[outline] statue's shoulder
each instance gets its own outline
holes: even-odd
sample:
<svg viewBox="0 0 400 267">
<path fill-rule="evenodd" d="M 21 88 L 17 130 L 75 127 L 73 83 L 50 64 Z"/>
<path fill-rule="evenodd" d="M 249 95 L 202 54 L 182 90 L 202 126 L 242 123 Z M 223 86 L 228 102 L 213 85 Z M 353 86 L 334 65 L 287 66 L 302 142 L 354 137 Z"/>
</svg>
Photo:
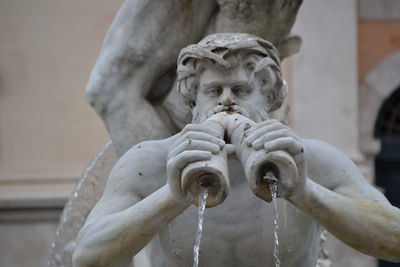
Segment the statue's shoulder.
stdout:
<svg viewBox="0 0 400 267">
<path fill-rule="evenodd" d="M 346 161 L 350 160 L 345 154 L 338 149 L 331 145 L 323 141 L 315 139 L 303 139 L 303 143 L 306 155 L 307 160 L 312 162 L 329 163 L 333 163 L 338 160 L 341 161 L 343 160 Z"/>
<path fill-rule="evenodd" d="M 141 196 L 145 196 L 153 192 L 165 184 L 166 178 L 166 165 L 169 147 L 171 143 L 169 139 L 145 141 L 132 146 L 125 154 L 124 153 L 114 166 L 108 179 L 106 187 L 110 191 L 127 192 L 127 194 L 132 194 L 132 192 L 140 193 Z"/>
<path fill-rule="evenodd" d="M 358 180 L 364 177 L 363 176 L 351 159 L 338 149 L 327 143 L 319 140 L 311 139 L 304 139 L 303 143 L 305 151 L 305 155 L 307 162 L 307 170 L 310 178 L 323 185 L 329 188 L 337 186 L 343 182 L 347 182 L 351 180 Z"/>
<path fill-rule="evenodd" d="M 323 153 L 332 151 L 337 149 L 331 145 L 323 141 L 316 139 L 303 139 L 303 144 L 308 156 L 311 156 L 315 154 Z"/>
<path fill-rule="evenodd" d="M 150 140 L 141 142 L 133 146 L 124 154 L 120 158 L 115 166 L 115 169 L 122 165 L 127 166 L 134 171 L 138 168 L 143 169 L 147 169 L 155 171 L 160 170 L 160 168 L 165 168 L 166 160 L 168 155 L 168 151 L 172 141 L 172 137 L 167 139 L 155 140 Z"/>
<path fill-rule="evenodd" d="M 172 137 L 169 138 L 157 140 L 149 140 L 141 142 L 131 147 L 120 159 L 134 157 L 136 158 L 139 157 L 147 157 L 149 156 L 158 158 L 159 157 L 165 157 L 171 144 Z"/>
<path fill-rule="evenodd" d="M 126 171 L 130 172 L 137 172 L 138 169 L 145 170 L 150 173 L 154 174 L 158 172 L 165 172 L 166 165 L 168 154 L 170 147 L 174 141 L 177 137 L 177 134 L 168 138 L 157 140 L 149 140 L 141 142 L 133 146 L 124 154 L 119 159 L 114 167 L 112 172 L 121 168 L 126 168 Z"/>
</svg>

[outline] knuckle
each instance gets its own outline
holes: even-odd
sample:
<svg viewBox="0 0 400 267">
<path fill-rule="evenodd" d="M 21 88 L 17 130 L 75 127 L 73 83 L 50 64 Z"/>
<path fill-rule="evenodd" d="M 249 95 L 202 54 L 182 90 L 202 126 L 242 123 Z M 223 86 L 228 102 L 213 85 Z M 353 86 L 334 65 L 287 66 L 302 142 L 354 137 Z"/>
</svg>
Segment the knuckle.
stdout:
<svg viewBox="0 0 400 267">
<path fill-rule="evenodd" d="M 167 159 L 173 158 L 175 156 L 176 152 L 176 146 L 172 147 L 168 152 Z"/>
<path fill-rule="evenodd" d="M 193 138 L 193 131 L 189 130 L 191 131 L 183 132 L 185 133 L 181 136 L 185 139 Z"/>
<path fill-rule="evenodd" d="M 191 131 L 197 126 L 194 124 L 187 124 L 183 129 L 182 131 L 189 132 L 187 131 Z"/>
<path fill-rule="evenodd" d="M 174 158 L 174 154 L 173 156 L 170 152 L 167 157 L 167 165 L 171 163 L 169 162 Z"/>
<path fill-rule="evenodd" d="M 296 145 L 296 141 L 291 137 L 289 136 L 284 137 L 283 139 L 286 144 L 291 146 Z"/>
<path fill-rule="evenodd" d="M 175 165 L 175 160 L 168 160 L 166 165 L 167 169 L 170 169 L 174 167 Z"/>
<path fill-rule="evenodd" d="M 271 130 L 279 128 L 280 124 L 281 123 L 275 122 L 272 123 L 267 126 L 265 126 L 270 132 Z"/>
<path fill-rule="evenodd" d="M 282 125 L 281 124 L 278 120 L 274 119 L 271 119 L 270 122 L 270 124 L 278 125 Z"/>
<path fill-rule="evenodd" d="M 285 141 L 286 140 L 288 142 L 292 143 L 296 142 L 294 138 L 293 137 L 289 135 L 290 136 L 285 136 L 283 137 Z"/>
<path fill-rule="evenodd" d="M 289 129 L 283 128 L 281 129 L 279 129 L 279 133 L 285 136 L 290 136 L 291 135 L 289 131 L 287 130 Z"/>
<path fill-rule="evenodd" d="M 192 152 L 190 151 L 183 151 L 179 154 L 178 158 L 179 156 L 179 159 L 183 159 L 189 157 L 190 157 Z"/>
<path fill-rule="evenodd" d="M 192 139 L 196 139 L 200 138 L 198 136 L 200 135 L 199 132 L 195 131 L 189 131 L 188 133 L 187 131 L 186 137 Z"/>
</svg>

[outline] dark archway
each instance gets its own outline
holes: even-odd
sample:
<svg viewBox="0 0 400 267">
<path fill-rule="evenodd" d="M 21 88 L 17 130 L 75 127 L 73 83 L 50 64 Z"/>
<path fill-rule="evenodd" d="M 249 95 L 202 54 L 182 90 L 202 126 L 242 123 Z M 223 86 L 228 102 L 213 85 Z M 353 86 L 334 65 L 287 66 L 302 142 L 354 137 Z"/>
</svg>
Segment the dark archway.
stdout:
<svg viewBox="0 0 400 267">
<path fill-rule="evenodd" d="M 376 184 L 384 189 L 385 195 L 393 205 L 400 208 L 400 87 L 385 100 L 380 110 L 375 126 L 375 130 L 374 134 L 376 138 L 380 139 L 381 143 L 381 151 L 376 158 L 375 163 L 375 178 Z M 379 260 L 379 267 L 400 267 L 400 263 L 392 263 Z"/>
</svg>

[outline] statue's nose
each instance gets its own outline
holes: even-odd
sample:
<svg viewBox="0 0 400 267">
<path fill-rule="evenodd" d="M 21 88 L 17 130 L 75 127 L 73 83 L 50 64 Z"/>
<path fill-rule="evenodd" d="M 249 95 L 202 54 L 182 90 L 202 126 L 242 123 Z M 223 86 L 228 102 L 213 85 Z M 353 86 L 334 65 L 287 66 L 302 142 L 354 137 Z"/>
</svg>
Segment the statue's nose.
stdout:
<svg viewBox="0 0 400 267">
<path fill-rule="evenodd" d="M 235 105 L 237 104 L 235 100 L 231 95 L 227 95 L 227 96 L 222 97 L 221 102 L 219 102 L 219 106 L 220 105 L 228 106 Z"/>
</svg>

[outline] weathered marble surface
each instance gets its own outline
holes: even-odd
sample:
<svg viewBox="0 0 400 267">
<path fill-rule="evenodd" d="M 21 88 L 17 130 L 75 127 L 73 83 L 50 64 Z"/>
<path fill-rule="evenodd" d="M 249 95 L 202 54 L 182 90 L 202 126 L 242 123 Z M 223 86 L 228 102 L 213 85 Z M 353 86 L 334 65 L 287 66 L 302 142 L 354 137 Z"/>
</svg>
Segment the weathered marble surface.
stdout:
<svg viewBox="0 0 400 267">
<path fill-rule="evenodd" d="M 282 58 L 298 51 L 301 43 L 300 38 L 289 34 L 302 0 L 269 1 L 261 0 L 244 1 L 238 0 L 197 0 L 193 1 L 183 0 L 175 1 L 151 0 L 127 0 L 118 13 L 108 33 L 96 64 L 93 69 L 86 90 L 87 99 L 102 119 L 110 134 L 117 152 L 119 156 L 139 141 L 164 138 L 173 134 L 190 121 L 190 111 L 182 107 L 180 97 L 173 88 L 176 59 L 181 48 L 198 41 L 207 33 L 218 32 L 244 32 L 260 36 L 270 41 L 278 47 Z"/>
<path fill-rule="evenodd" d="M 86 90 L 87 98 L 104 122 L 111 136 L 119 157 L 130 147 L 140 141 L 148 139 L 157 139 L 171 135 L 191 120 L 191 111 L 183 105 L 181 96 L 177 93 L 173 85 L 175 73 L 175 62 L 180 49 L 185 46 L 200 39 L 207 32 L 215 32 L 238 31 L 254 33 L 268 38 L 280 48 L 282 56 L 287 56 L 297 51 L 301 42 L 299 37 L 288 36 L 302 0 L 277 2 L 271 1 L 239 1 L 235 0 L 227 1 L 204 0 L 196 1 L 179 0 L 175 2 L 155 0 L 138 1 L 134 0 L 127 0 L 118 13 L 106 37 L 103 48 L 93 70 Z M 90 209 L 90 205 L 85 205 L 97 199 L 105 181 L 105 176 L 101 182 L 95 175 L 87 179 L 77 191 L 87 191 L 95 183 L 97 193 L 90 193 L 82 211 L 78 211 L 80 218 L 77 223 L 61 225 L 61 240 L 56 239 L 56 249 L 52 251 L 69 263 L 70 261 L 70 252 L 67 247 L 65 258 L 61 255 L 64 247 L 73 240 L 82 223 L 83 218 Z M 286 105 L 273 116 L 284 121 L 287 110 Z M 71 212 L 65 211 L 63 217 L 75 216 Z M 87 202 L 93 194 L 94 200 Z M 73 198 L 67 206 L 71 205 Z"/>
<path fill-rule="evenodd" d="M 100 101 L 93 101 L 94 97 L 99 97 L 97 96 L 101 94 L 96 95 L 97 91 L 95 90 L 94 94 L 90 95 L 93 91 L 88 90 L 89 94 L 88 93 L 89 97 L 92 101 L 92 103 L 97 109 L 96 105 L 100 103 L 100 104 L 101 108 L 107 107 L 105 109 L 100 109 L 101 112 L 98 111 L 103 118 L 107 126 L 111 133 L 113 138 L 116 142 L 121 144 L 118 148 L 120 155 L 128 146 L 126 143 L 122 144 L 124 142 L 128 139 L 131 143 L 133 139 L 127 135 L 123 135 L 121 129 L 123 128 L 120 123 L 123 122 L 123 126 L 134 124 L 128 124 L 124 121 L 116 118 L 122 118 L 127 116 L 131 116 L 131 112 L 125 113 L 128 109 L 124 103 L 124 101 L 129 102 L 129 100 L 138 99 L 144 95 L 138 96 L 130 90 L 138 84 L 141 89 L 141 93 L 146 92 L 147 100 L 151 100 L 149 105 L 154 105 L 155 109 L 158 110 L 159 114 L 164 114 L 164 115 L 161 115 L 161 122 L 166 124 L 167 128 L 160 128 L 163 129 L 169 129 L 169 131 L 163 132 L 157 131 L 153 131 L 161 134 L 161 138 L 164 134 L 168 135 L 176 131 L 184 125 L 189 119 L 187 115 L 188 110 L 181 109 L 183 110 L 176 109 L 176 103 L 180 103 L 181 100 L 178 96 L 171 94 L 168 95 L 162 106 L 157 103 L 163 97 L 155 93 L 163 93 L 163 91 L 165 95 L 168 90 L 168 88 L 161 89 L 155 85 L 156 90 L 152 92 L 156 94 L 150 94 L 149 91 L 145 89 L 147 87 L 150 91 L 152 90 L 149 85 L 140 80 L 140 72 L 146 69 L 147 73 L 152 70 L 154 66 L 147 68 L 142 68 L 143 65 L 139 66 L 140 71 L 134 71 L 135 74 L 131 76 L 132 80 L 128 77 L 130 74 L 123 76 L 122 80 L 132 82 L 136 85 L 132 86 L 128 89 L 124 88 L 118 92 L 116 100 L 113 95 L 107 93 L 102 96 L 106 96 Z M 130 132 L 138 133 L 139 131 L 138 129 L 144 130 L 141 135 L 147 134 L 147 137 L 154 132 L 145 130 L 146 125 L 146 118 L 149 118 L 156 114 L 152 113 L 144 112 L 141 114 L 137 113 L 137 114 L 141 121 L 145 121 L 144 125 L 145 127 L 137 127 Z M 124 72 L 129 72 L 129 70 L 139 70 L 134 68 L 138 66 L 130 67 L 137 61 L 133 60 L 133 63 L 131 62 L 127 65 L 132 64 L 125 69 L 119 69 L 123 71 L 118 73 L 127 74 Z M 171 117 L 163 117 L 166 113 L 163 113 L 163 109 L 167 109 Z M 135 102 L 133 106 L 137 108 L 143 103 L 143 101 Z M 114 68 L 115 67 L 117 68 L 121 66 L 128 66 L 124 64 L 115 64 Z M 139 82 L 134 76 L 139 72 Z M 110 48 L 111 52 L 107 50 L 107 56 L 109 56 L 112 51 Z M 165 83 L 166 79 L 162 79 L 160 83 Z M 220 24 L 225 26 L 230 24 L 229 23 L 225 23 Z M 114 116 L 113 119 L 107 118 L 107 116 Z M 137 118 L 132 118 L 132 121 L 138 121 Z M 245 14 L 242 18 L 243 23 L 243 18 L 247 18 Z M 285 50 L 284 48 L 281 48 L 281 52 Z M 276 42 L 279 46 L 281 42 Z M 111 85 L 115 87 L 116 83 Z M 112 105 L 107 106 L 110 102 Z M 150 64 L 154 64 L 153 60 Z M 117 72 L 115 68 L 113 72 Z M 93 74 L 92 77 L 96 75 L 97 74 Z M 145 105 L 144 108 L 149 107 Z M 222 0 L 218 3 L 221 4 Z M 95 73 L 96 69 L 92 72 Z M 95 81 L 96 84 L 99 80 Z M 246 10 L 246 8 L 240 10 Z M 229 15 L 229 12 L 225 13 Z M 138 55 L 134 55 L 135 58 Z M 171 78 L 167 78 L 168 81 Z M 100 102 L 104 100 L 104 103 Z M 157 116 L 152 118 L 158 118 Z M 99 78 L 97 75 L 96 79 Z M 229 10 L 233 7 L 231 6 Z M 141 65 L 143 62 L 141 60 Z M 157 125 L 154 127 L 158 127 Z M 112 133 L 114 130 L 114 134 Z M 112 115 L 110 114 L 115 113 Z M 121 77 L 118 78 L 121 79 Z M 101 106 L 103 104 L 105 105 Z"/>
<path fill-rule="evenodd" d="M 182 190 L 182 171 L 193 163 L 211 160 L 213 155 L 228 154 L 230 191 L 225 201 L 207 212 L 208 236 L 204 238 L 201 261 L 206 266 L 235 266 L 235 264 L 256 266 L 273 265 L 273 258 L 266 251 L 272 253 L 273 244 L 266 244 L 264 240 L 272 240 L 273 219 L 271 206 L 258 199 L 254 195 L 267 202 L 271 200 L 268 190 L 262 183 L 266 174 L 271 171 L 278 180 L 278 194 L 282 206 L 279 210 L 281 218 L 285 216 L 287 225 L 280 233 L 280 251 L 282 266 L 314 266 L 317 262 L 320 243 L 320 224 L 343 242 L 363 253 L 392 261 L 400 261 L 399 241 L 400 231 L 400 210 L 392 206 L 381 193 L 368 184 L 362 174 L 344 154 L 325 143 L 315 140 L 302 139 L 291 129 L 278 121 L 269 118 L 269 113 L 279 108 L 286 93 L 286 87 L 281 75 L 279 59 L 275 48 L 268 42 L 252 35 L 238 34 L 215 34 L 207 37 L 197 44 L 183 49 L 178 61 L 178 89 L 193 112 L 192 124 L 188 124 L 177 134 L 169 138 L 139 143 L 122 156 L 112 170 L 103 195 L 89 215 L 85 224 L 79 233 L 73 259 L 76 266 L 122 266 L 129 263 L 135 255 L 145 247 L 151 266 L 189 266 L 192 262 L 193 227 L 196 223 L 195 209 Z M 284 151 L 291 160 L 282 159 L 284 169 L 288 169 L 288 164 L 294 164 L 297 175 L 285 176 L 273 166 L 257 168 L 258 157 L 251 156 L 261 151 L 263 155 Z M 245 126 L 240 130 L 243 136 L 235 139 L 236 124 Z M 256 183 L 252 183 L 252 167 L 260 177 Z M 249 191 L 246 177 L 254 194 Z M 291 203 L 284 210 L 285 202 Z M 209 124 L 215 120 L 218 126 Z"/>
</svg>

